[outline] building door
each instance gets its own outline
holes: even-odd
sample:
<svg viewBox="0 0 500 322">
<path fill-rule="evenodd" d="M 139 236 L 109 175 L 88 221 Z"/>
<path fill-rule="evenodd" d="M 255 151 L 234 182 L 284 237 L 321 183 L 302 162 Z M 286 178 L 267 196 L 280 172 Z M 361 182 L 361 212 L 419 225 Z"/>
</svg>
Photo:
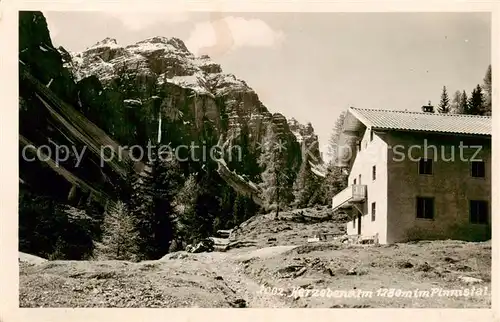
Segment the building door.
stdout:
<svg viewBox="0 0 500 322">
<path fill-rule="evenodd" d="M 358 210 L 358 220 L 357 231 L 358 235 L 361 235 L 361 220 L 362 216 L 360 212 Z"/>
</svg>

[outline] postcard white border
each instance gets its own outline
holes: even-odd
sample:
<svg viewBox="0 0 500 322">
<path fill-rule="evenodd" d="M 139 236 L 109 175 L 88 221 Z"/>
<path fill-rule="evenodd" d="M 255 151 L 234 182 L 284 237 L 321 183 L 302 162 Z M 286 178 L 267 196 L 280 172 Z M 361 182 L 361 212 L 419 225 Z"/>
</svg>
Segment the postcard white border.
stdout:
<svg viewBox="0 0 500 322">
<path fill-rule="evenodd" d="M 20 309 L 18 302 L 18 241 L 17 237 L 18 167 L 18 58 L 18 10 L 60 11 L 99 11 L 104 10 L 127 11 L 180 11 L 271 12 L 384 12 L 388 11 L 403 12 L 492 12 L 492 75 L 500 75 L 500 54 L 499 50 L 500 34 L 500 2 L 452 1 L 337 1 L 333 2 L 294 0 L 284 1 L 149 1 L 145 0 L 131 1 L 60 1 L 0 1 L 0 39 L 1 43 L 0 76 L 0 93 L 2 98 L 0 124 L 0 152 L 4 157 L 0 163 L 0 265 L 0 322 L 23 321 L 181 321 L 209 320 L 226 321 L 333 321 L 341 319 L 346 321 L 373 320 L 396 321 L 500 321 L 498 277 L 492 273 L 492 309 L 69 309 Z M 493 113 L 493 166 L 492 195 L 493 263 L 492 272 L 500 272 L 498 243 L 500 203 L 499 192 L 499 136 L 500 113 Z M 500 77 L 493 77 L 493 111 L 500 111 Z"/>
</svg>

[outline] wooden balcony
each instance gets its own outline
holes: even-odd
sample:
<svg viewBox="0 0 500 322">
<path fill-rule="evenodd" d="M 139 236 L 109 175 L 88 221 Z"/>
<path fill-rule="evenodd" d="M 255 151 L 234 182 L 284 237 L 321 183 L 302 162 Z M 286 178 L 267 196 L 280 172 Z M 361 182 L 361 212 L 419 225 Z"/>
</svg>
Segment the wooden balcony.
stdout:
<svg viewBox="0 0 500 322">
<path fill-rule="evenodd" d="M 346 207 L 352 206 L 352 203 L 360 203 L 366 201 L 366 185 L 362 185 L 356 184 L 358 185 L 351 185 L 346 188 L 332 198 L 332 209 L 334 210 Z"/>
</svg>

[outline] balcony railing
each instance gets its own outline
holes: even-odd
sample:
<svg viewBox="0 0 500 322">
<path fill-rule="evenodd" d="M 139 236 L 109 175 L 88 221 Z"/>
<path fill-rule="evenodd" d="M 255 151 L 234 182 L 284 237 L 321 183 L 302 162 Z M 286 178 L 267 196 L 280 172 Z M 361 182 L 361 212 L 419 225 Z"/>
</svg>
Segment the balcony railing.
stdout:
<svg viewBox="0 0 500 322">
<path fill-rule="evenodd" d="M 349 205 L 354 202 L 361 202 L 365 201 L 366 197 L 366 185 L 362 185 L 356 184 L 358 185 L 351 185 L 346 188 L 332 198 L 332 206 L 333 210 Z"/>
</svg>

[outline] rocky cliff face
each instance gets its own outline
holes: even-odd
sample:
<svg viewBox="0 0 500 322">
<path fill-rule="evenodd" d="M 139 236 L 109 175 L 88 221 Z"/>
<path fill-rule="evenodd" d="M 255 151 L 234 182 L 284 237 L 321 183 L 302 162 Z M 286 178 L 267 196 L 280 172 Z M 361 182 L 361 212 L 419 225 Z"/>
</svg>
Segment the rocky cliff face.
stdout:
<svg viewBox="0 0 500 322">
<path fill-rule="evenodd" d="M 265 145 L 264 136 L 268 127 L 272 127 L 289 152 L 285 154 L 290 160 L 289 164 L 296 173 L 306 152 L 311 155 L 310 161 L 316 164 L 322 163 L 318 147 L 318 139 L 311 124 L 303 125 L 293 119 L 289 121 L 279 113 L 272 114 L 260 101 L 257 93 L 242 80 L 231 74 L 224 73 L 219 65 L 207 56 L 195 57 L 178 38 L 154 37 L 128 46 L 119 45 L 115 39 L 107 38 L 78 53 L 68 53 L 61 48 L 60 50 L 65 59 L 65 66 L 71 70 L 76 80 L 81 83 L 93 77 L 98 78 L 105 90 L 112 91 L 119 88 L 123 94 L 123 102 L 117 102 L 121 109 L 134 108 L 146 116 L 151 109 L 151 102 L 159 102 L 161 113 L 165 114 L 169 106 L 181 106 L 182 131 L 194 135 L 204 132 L 207 124 L 228 144 L 241 144 L 241 136 L 247 136 L 250 147 L 248 158 L 258 158 L 260 146 Z M 154 129 L 155 115 L 150 115 L 150 129 Z M 256 180 L 257 172 L 249 174 Z M 193 136 L 187 136 L 185 142 Z"/>
<path fill-rule="evenodd" d="M 107 38 L 78 53 L 71 53 L 62 48 L 54 48 L 49 35 L 45 19 L 41 13 L 31 13 L 20 16 L 20 39 L 19 48 L 20 68 L 36 81 L 38 90 L 53 95 L 58 102 L 48 103 L 72 108 L 66 117 L 72 119 L 69 123 L 83 121 L 84 125 L 74 124 L 75 131 L 94 126 L 89 131 L 100 131 L 95 146 L 111 140 L 114 145 L 145 144 L 158 136 L 158 123 L 161 118 L 162 143 L 185 144 L 202 139 L 214 143 L 223 141 L 226 145 L 245 145 L 243 160 L 227 163 L 228 167 L 250 181 L 258 181 L 262 169 L 257 164 L 266 133 L 270 127 L 286 150 L 285 155 L 290 172 L 297 172 L 306 152 L 312 155 L 311 163 L 321 163 L 316 136 L 310 123 L 305 126 L 278 113 L 272 114 L 260 101 L 257 93 L 242 80 L 231 74 L 224 73 L 219 65 L 207 56 L 197 57 L 190 53 L 183 42 L 178 38 L 155 37 L 127 46 L 119 45 L 115 39 Z M 29 143 L 35 141 L 39 146 L 50 141 L 60 145 L 73 142 L 74 138 L 68 135 L 64 122 L 56 126 L 47 117 L 51 112 L 42 107 L 44 103 L 35 98 L 32 83 L 21 77 L 20 115 L 23 122 L 20 131 Z M 97 180 L 104 187 L 112 177 L 118 165 L 109 169 L 100 169 L 95 165 L 100 161 L 95 153 L 82 161 L 86 169 L 72 167 L 66 163 L 69 174 L 78 173 L 89 187 L 101 187 L 94 184 Z M 95 141 L 96 136 L 83 130 L 79 142 L 83 147 L 88 135 Z M 77 156 L 73 152 L 71 160 Z"/>
<path fill-rule="evenodd" d="M 110 192 L 109 186 L 120 171 L 118 166 L 112 169 L 111 164 L 99 168 L 99 157 L 95 150 L 106 142 L 117 144 L 110 137 L 71 106 L 78 104 L 79 84 L 75 83 L 72 73 L 64 68 L 60 53 L 54 48 L 49 35 L 45 18 L 39 12 L 22 12 L 19 19 L 19 84 L 20 154 L 20 180 L 23 185 L 40 194 L 54 197 L 65 201 L 69 196 L 69 192 L 73 191 L 72 198 L 76 198 L 75 203 L 84 202 L 85 196 L 93 195 L 98 199 L 105 199 L 105 191 Z M 62 151 L 62 146 L 68 147 L 70 151 Z M 81 154 L 82 149 L 89 149 L 88 153 Z M 41 157 L 47 162 L 35 162 Z M 38 156 L 36 148 L 41 152 Z"/>
<path fill-rule="evenodd" d="M 323 163 L 319 146 L 318 136 L 315 134 L 314 129 L 311 123 L 304 125 L 300 123 L 294 118 L 289 118 L 288 122 L 290 130 L 294 135 L 301 146 L 303 150 L 303 158 L 305 160 L 304 153 L 308 153 L 310 157 L 310 161 L 318 165 Z"/>
<path fill-rule="evenodd" d="M 152 93 L 147 91 L 148 86 L 164 89 L 168 92 L 177 92 L 180 100 L 188 103 L 189 114 L 195 118 L 184 122 L 193 122 L 193 130 L 201 130 L 204 118 L 215 125 L 217 132 L 227 139 L 233 139 L 239 136 L 242 130 L 248 130 L 253 149 L 262 138 L 269 124 L 282 121 L 284 117 L 279 114 L 272 115 L 260 101 L 257 94 L 242 80 L 231 74 L 224 73 L 219 65 L 206 56 L 196 57 L 190 53 L 182 41 L 176 38 L 155 37 L 127 46 L 118 45 L 115 39 L 107 38 L 95 44 L 82 52 L 69 54 L 64 52 L 66 59 L 65 66 L 70 68 L 78 81 L 95 75 L 102 83 L 105 88 L 113 88 L 125 73 L 134 74 L 131 82 L 143 89 L 124 99 L 139 104 L 152 98 Z M 289 133 L 289 129 L 284 125 L 278 129 Z"/>
</svg>

